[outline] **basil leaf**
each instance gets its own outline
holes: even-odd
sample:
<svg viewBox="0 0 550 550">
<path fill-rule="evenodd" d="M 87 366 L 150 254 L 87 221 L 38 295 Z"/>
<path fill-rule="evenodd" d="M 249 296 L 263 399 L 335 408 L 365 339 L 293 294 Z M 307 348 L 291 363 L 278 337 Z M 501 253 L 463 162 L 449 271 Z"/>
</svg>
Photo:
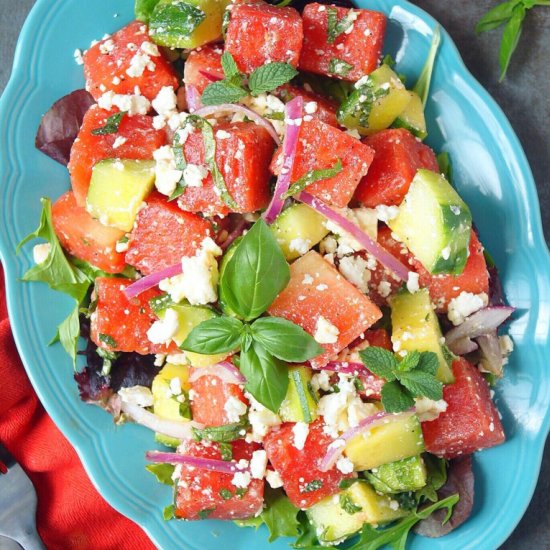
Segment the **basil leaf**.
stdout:
<svg viewBox="0 0 550 550">
<path fill-rule="evenodd" d="M 242 322 L 232 317 L 217 317 L 202 322 L 191 331 L 185 340 L 180 346 L 180 349 L 200 354 L 211 355 L 222 353 L 228 353 L 238 349 L 243 328 Z"/>
<path fill-rule="evenodd" d="M 270 354 L 258 343 L 255 341 L 248 351 L 245 352 L 241 351 L 240 369 L 247 380 L 245 387 L 257 401 L 273 412 L 277 413 L 283 400 L 285 398 L 289 382 L 287 366 L 281 361 Z"/>
<path fill-rule="evenodd" d="M 253 339 L 259 343 L 271 354 L 279 359 L 290 362 L 303 362 L 323 353 L 323 348 L 305 331 L 299 326 L 285 319 L 273 317 L 263 317 L 255 321 L 251 326 Z"/>
<path fill-rule="evenodd" d="M 441 382 L 436 379 L 433 375 L 420 371 L 411 371 L 413 372 L 399 373 L 399 382 L 415 397 L 425 397 L 436 401 L 442 399 L 443 393 L 442 395 L 443 386 Z"/>
<path fill-rule="evenodd" d="M 314 170 L 310 170 L 290 186 L 287 192 L 281 197 L 285 199 L 288 198 L 304 189 L 308 186 L 318 181 L 334 177 L 341 172 L 343 167 L 341 159 L 338 159 L 336 163 L 330 168 Z"/>
<path fill-rule="evenodd" d="M 514 7 L 511 17 L 504 28 L 499 53 L 500 75 L 499 80 L 502 82 L 506 75 L 510 62 L 512 56 L 517 46 L 521 34 L 523 21 L 526 14 L 526 9 L 524 5 L 520 3 Z"/>
<path fill-rule="evenodd" d="M 381 390 L 382 404 L 386 412 L 393 413 L 403 412 L 413 407 L 415 403 L 413 398 L 407 389 L 403 388 L 397 381 L 394 381 L 385 383 Z"/>
<path fill-rule="evenodd" d="M 478 22 L 475 28 L 476 33 L 480 34 L 480 33 L 492 30 L 497 28 L 506 22 L 512 15 L 514 7 L 518 4 L 518 0 L 511 0 L 496 6 L 487 12 Z"/>
<path fill-rule="evenodd" d="M 271 91 L 288 82 L 298 74 L 298 71 L 291 65 L 287 63 L 273 62 L 264 65 L 253 71 L 249 79 L 249 86 L 252 94 L 255 95 Z"/>
<path fill-rule="evenodd" d="M 158 3 L 155 7 L 150 17 L 149 26 L 149 34 L 155 41 L 155 34 L 162 38 L 162 43 L 169 44 L 177 44 L 182 37 L 189 37 L 195 30 L 206 18 L 205 12 L 195 6 L 180 0 L 173 0 L 168 3 Z"/>
<path fill-rule="evenodd" d="M 233 448 L 231 443 L 223 442 L 219 444 L 221 457 L 223 461 L 231 461 L 233 458 Z"/>
<path fill-rule="evenodd" d="M 105 135 L 117 133 L 119 129 L 119 126 L 122 120 L 127 113 L 126 111 L 122 111 L 112 115 L 107 118 L 104 126 L 92 130 L 91 133 L 93 135 Z"/>
<path fill-rule="evenodd" d="M 371 346 L 359 352 L 359 354 L 363 362 L 368 369 L 375 374 L 389 381 L 394 381 L 396 377 L 394 372 L 397 367 L 397 362 L 393 353 L 381 347 Z"/>
<path fill-rule="evenodd" d="M 425 107 L 427 102 L 434 64 L 441 40 L 440 25 L 436 25 L 434 29 L 431 43 L 427 58 L 424 65 L 419 78 L 412 90 L 421 98 L 423 107 Z"/>
<path fill-rule="evenodd" d="M 235 76 L 240 76 L 240 72 L 232 55 L 228 52 L 224 52 L 221 57 L 221 63 L 224 74 L 227 79 L 230 79 Z"/>
<path fill-rule="evenodd" d="M 339 36 L 351 27 L 356 19 L 358 14 L 351 8 L 343 18 L 338 21 L 338 12 L 336 8 L 332 7 L 327 7 L 327 42 L 330 44 L 334 43 L 337 37 Z"/>
<path fill-rule="evenodd" d="M 218 105 L 226 103 L 235 103 L 246 96 L 247 92 L 243 87 L 225 80 L 214 82 L 208 85 L 203 92 L 201 100 L 203 104 L 207 106 L 212 105 Z"/>
<path fill-rule="evenodd" d="M 162 464 L 150 464 L 145 466 L 146 470 L 153 474 L 157 479 L 161 483 L 173 486 L 175 481 L 172 478 L 175 469 L 174 465 L 168 464 Z"/>
<path fill-rule="evenodd" d="M 202 429 L 196 428 L 192 428 L 193 437 L 198 441 L 204 440 L 217 442 L 220 443 L 230 443 L 245 436 L 240 432 L 245 431 L 249 428 L 249 424 L 245 419 L 237 423 L 233 423 L 220 426 L 207 427 Z"/>
<path fill-rule="evenodd" d="M 341 76 L 344 77 L 348 75 L 350 71 L 354 68 L 354 65 L 350 64 L 343 60 L 338 58 L 331 58 L 329 62 L 328 71 L 329 74 L 333 74 L 337 76 Z"/>
<path fill-rule="evenodd" d="M 266 311 L 276 297 L 286 286 L 290 279 L 290 270 L 282 252 L 272 232 L 264 221 L 260 218 L 238 244 L 233 255 L 227 264 L 221 277 L 222 293 L 230 309 L 246 320 L 251 320 L 256 318 Z"/>
</svg>

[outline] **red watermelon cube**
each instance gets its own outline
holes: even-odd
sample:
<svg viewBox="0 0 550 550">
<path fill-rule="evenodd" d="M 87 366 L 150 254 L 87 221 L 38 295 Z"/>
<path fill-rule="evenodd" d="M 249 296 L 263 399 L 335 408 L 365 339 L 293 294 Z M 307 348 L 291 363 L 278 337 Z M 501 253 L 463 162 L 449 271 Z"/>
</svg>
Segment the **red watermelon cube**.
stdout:
<svg viewBox="0 0 550 550">
<path fill-rule="evenodd" d="M 267 130 L 253 123 L 245 122 L 228 123 L 223 121 L 214 127 L 216 146 L 215 161 L 223 177 L 229 193 L 238 205 L 236 208 L 229 208 L 220 197 L 210 174 L 202 181 L 201 186 L 188 186 L 178 200 L 178 204 L 182 210 L 204 213 L 210 215 L 216 214 L 225 215 L 232 211 L 242 213 L 253 212 L 266 207 L 270 200 L 269 175 L 269 165 L 274 149 L 274 142 Z M 204 165 L 204 140 L 201 132 L 196 130 L 188 136 L 183 147 L 187 164 Z"/>
<path fill-rule="evenodd" d="M 232 413 L 228 412 L 235 408 L 230 401 L 238 400 L 246 406 L 248 406 L 248 401 L 244 396 L 242 387 L 236 384 L 225 382 L 216 376 L 202 376 L 191 383 L 192 394 L 191 407 L 193 419 L 198 422 L 210 426 L 219 426 L 238 422 L 239 414 Z"/>
<path fill-rule="evenodd" d="M 208 45 L 191 51 L 184 65 L 184 82 L 187 91 L 193 85 L 201 96 L 205 88 L 214 81 L 223 79 L 224 75 L 221 64 L 222 49 L 218 46 L 214 45 Z"/>
<path fill-rule="evenodd" d="M 351 9 L 314 3 L 305 6 L 302 16 L 304 37 L 299 64 L 301 70 L 351 81 L 357 81 L 377 68 L 381 54 L 386 26 L 386 16 L 380 12 L 355 8 Z M 351 24 L 337 36 L 331 37 L 328 33 L 329 14 L 335 13 L 338 22 L 347 17 Z"/>
<path fill-rule="evenodd" d="M 505 436 L 498 412 L 491 398 L 489 386 L 477 368 L 463 359 L 453 361 L 453 371 L 455 382 L 444 387 L 443 398 L 448 404 L 447 410 L 434 420 L 421 423 L 426 448 L 428 452 L 447 459 L 451 459 L 461 455 L 467 455 L 479 450 L 499 445 L 505 441 Z"/>
<path fill-rule="evenodd" d="M 310 424 L 307 436 L 302 450 L 295 447 L 294 423 L 285 423 L 269 432 L 264 439 L 264 445 L 269 461 L 282 480 L 284 489 L 291 502 L 297 507 L 306 509 L 328 496 L 340 492 L 339 484 L 343 479 L 351 477 L 353 474 L 343 474 L 335 466 L 323 473 L 319 468 L 320 463 L 334 439 L 323 432 L 324 420 L 320 418 Z"/>
<path fill-rule="evenodd" d="M 278 89 L 276 93 L 285 103 L 296 97 L 302 97 L 304 105 L 305 115 L 318 119 L 322 122 L 331 126 L 339 127 L 336 115 L 338 107 L 337 103 L 318 94 L 312 91 L 308 91 L 301 87 L 286 84 Z"/>
<path fill-rule="evenodd" d="M 150 307 L 149 300 L 161 293 L 156 289 L 150 289 L 129 300 L 124 293 L 124 289 L 132 283 L 128 279 L 114 278 L 97 278 L 95 284 L 95 290 L 97 302 L 96 308 L 91 317 L 91 339 L 98 347 L 111 351 L 136 352 L 143 355 L 155 353 L 176 353 L 181 352 L 174 343 L 167 345 L 152 344 L 147 337 L 147 331 L 157 319 Z"/>
<path fill-rule="evenodd" d="M 151 42 L 146 25 L 139 21 L 135 21 L 91 47 L 84 55 L 84 71 L 86 79 L 86 88 L 96 100 L 109 90 L 117 94 L 134 94 L 137 86 L 142 96 L 152 101 L 163 87 L 170 87 L 177 88 L 178 80 L 175 72 L 169 61 L 163 57 L 162 52 Z"/>
<path fill-rule="evenodd" d="M 165 197 L 155 192 L 147 198 L 146 206 L 140 210 L 129 238 L 128 249 L 126 253 L 126 262 L 135 267 L 145 276 L 164 269 L 181 261 L 182 256 L 193 256 L 200 247 L 202 242 L 211 232 L 211 224 L 205 219 L 197 215 L 182 211 L 174 202 L 168 202 Z"/>
<path fill-rule="evenodd" d="M 93 166 L 99 161 L 109 158 L 114 158 L 143 160 L 152 159 L 154 151 L 167 143 L 167 137 L 164 130 L 158 130 L 153 127 L 153 117 L 144 115 L 124 116 L 121 121 L 117 132 L 112 134 L 94 135 L 92 131 L 105 125 L 107 118 L 118 111 L 105 111 L 94 104 L 88 111 L 84 117 L 79 133 L 72 147 L 68 169 L 70 174 L 72 187 L 78 206 L 85 206 L 86 198 L 91 178 Z"/>
<path fill-rule="evenodd" d="M 418 169 L 423 168 L 433 171 L 439 172 L 437 160 L 433 150 L 419 141 L 408 131 L 404 129 L 387 129 L 365 138 L 364 142 L 374 150 L 374 158 L 367 174 L 360 182 L 355 193 L 355 198 L 368 207 L 375 207 L 382 204 L 387 205 L 399 205 L 403 200 Z"/>
<path fill-rule="evenodd" d="M 292 171 L 291 182 L 296 182 L 309 171 L 332 168 L 340 161 L 343 168 L 333 177 L 316 181 L 305 188 L 306 191 L 328 203 L 340 207 L 347 206 L 360 180 L 367 172 L 374 156 L 374 152 L 367 146 L 357 139 L 340 130 L 322 122 L 317 119 L 303 121 L 301 125 L 295 159 Z M 271 167 L 272 171 L 276 174 L 280 172 L 282 165 L 282 148 L 274 158 Z"/>
<path fill-rule="evenodd" d="M 105 226 L 95 219 L 82 207 L 77 205 L 73 193 L 69 191 L 60 197 L 52 206 L 52 220 L 56 234 L 63 248 L 72 255 L 91 264 L 108 273 L 119 273 L 123 271 L 126 265 L 124 254 L 116 251 L 116 244 L 119 239 L 124 236 L 124 232 L 116 228 Z"/>
<path fill-rule="evenodd" d="M 226 33 L 225 48 L 233 57 L 240 71 L 248 75 L 266 63 L 275 62 L 287 63 L 296 67 L 300 58 L 303 36 L 301 15 L 292 7 L 277 7 L 261 2 L 250 4 L 243 4 L 233 5 L 230 12 L 230 19 Z"/>
<path fill-rule="evenodd" d="M 181 473 L 175 489 L 175 517 L 187 520 L 212 519 L 233 520 L 253 517 L 261 512 L 263 505 L 264 480 L 252 479 L 248 487 L 238 487 L 232 483 L 233 474 L 222 473 L 198 468 L 182 466 Z M 179 453 L 189 456 L 211 459 L 221 460 L 220 444 L 213 442 L 198 442 L 189 439 L 184 441 L 178 449 Z M 253 452 L 259 448 L 258 444 L 248 443 L 240 439 L 232 442 L 233 461 L 237 462 L 241 460 L 251 461 Z"/>
<path fill-rule="evenodd" d="M 314 369 L 323 366 L 343 349 L 361 335 L 383 315 L 370 299 L 342 276 L 335 267 L 326 261 L 316 251 L 311 251 L 298 259 L 290 266 L 291 276 L 289 284 L 278 296 L 268 310 L 270 315 L 287 319 L 300 326 L 310 334 L 325 342 L 321 344 L 326 352 L 310 361 Z M 336 328 L 332 338 L 321 338 L 322 327 L 326 325 L 325 320 Z"/>
</svg>

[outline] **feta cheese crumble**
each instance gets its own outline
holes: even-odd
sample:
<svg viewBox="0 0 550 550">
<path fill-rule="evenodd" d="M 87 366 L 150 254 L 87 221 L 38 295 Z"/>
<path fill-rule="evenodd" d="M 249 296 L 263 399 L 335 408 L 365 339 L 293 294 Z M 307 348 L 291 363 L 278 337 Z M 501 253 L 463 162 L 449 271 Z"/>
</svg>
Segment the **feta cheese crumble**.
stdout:
<svg viewBox="0 0 550 550">
<path fill-rule="evenodd" d="M 155 161 L 155 187 L 162 195 L 170 196 L 176 188 L 178 183 L 183 176 L 183 171 L 176 169 L 175 159 L 173 151 L 169 144 L 161 147 L 153 152 L 153 157 Z"/>
<path fill-rule="evenodd" d="M 292 430 L 294 438 L 293 439 L 293 446 L 298 450 L 303 450 L 307 438 L 309 433 L 309 424 L 302 422 L 298 422 L 293 426 Z"/>
<path fill-rule="evenodd" d="M 283 486 L 283 483 L 279 473 L 277 471 L 271 470 L 267 470 L 265 477 L 270 486 L 274 489 L 279 488 Z"/>
<path fill-rule="evenodd" d="M 153 395 L 150 389 L 144 386 L 137 385 L 132 387 L 124 387 L 119 390 L 118 394 L 123 402 L 135 405 L 142 407 L 148 407 L 153 405 Z"/>
<path fill-rule="evenodd" d="M 336 463 L 336 467 L 341 473 L 346 474 L 352 473 L 354 471 L 354 467 L 353 463 L 349 458 L 342 456 L 340 456 L 337 461 Z"/>
<path fill-rule="evenodd" d="M 420 287 L 419 286 L 419 274 L 411 271 L 409 271 L 406 286 L 407 286 L 407 290 L 412 294 L 419 291 Z"/>
<path fill-rule="evenodd" d="M 33 249 L 33 259 L 36 265 L 46 262 L 48 258 L 51 251 L 51 243 L 42 243 L 34 246 Z"/>
<path fill-rule="evenodd" d="M 183 171 L 183 177 L 186 185 L 190 187 L 202 187 L 204 179 L 208 176 L 209 172 L 207 167 L 194 164 L 187 164 L 186 168 Z"/>
<path fill-rule="evenodd" d="M 448 311 L 447 315 L 449 320 L 456 326 L 464 322 L 465 318 L 484 307 L 488 304 L 488 297 L 486 293 L 475 294 L 462 291 L 459 296 L 450 300 L 448 306 Z"/>
<path fill-rule="evenodd" d="M 154 322 L 147 332 L 147 337 L 149 341 L 155 344 L 165 344 L 170 342 L 179 329 L 179 321 L 177 312 L 172 308 L 168 308 L 165 312 L 164 317 Z"/>
<path fill-rule="evenodd" d="M 250 462 L 250 471 L 253 479 L 263 479 L 266 473 L 267 461 L 267 454 L 265 450 L 257 450 L 253 452 Z"/>
<path fill-rule="evenodd" d="M 340 333 L 339 329 L 324 317 L 323 316 L 319 316 L 316 323 L 316 328 L 314 338 L 318 343 L 323 344 L 332 344 L 337 342 Z"/>
<path fill-rule="evenodd" d="M 435 401 L 425 397 L 415 399 L 416 414 L 421 422 L 434 420 L 438 418 L 440 414 L 446 411 L 448 406 L 447 402 L 443 399 Z"/>
<path fill-rule="evenodd" d="M 139 114 L 143 115 L 147 114 L 151 106 L 151 104 L 148 99 L 139 93 L 129 94 L 116 94 L 112 91 L 107 91 L 101 95 L 97 102 L 100 108 L 107 110 L 110 110 L 114 106 L 118 107 L 120 111 L 126 111 L 129 116 Z"/>
<path fill-rule="evenodd" d="M 371 276 L 371 272 L 369 271 L 367 261 L 359 256 L 344 256 L 339 263 L 339 270 L 342 275 L 364 293 L 368 293 L 368 286 Z"/>
<path fill-rule="evenodd" d="M 281 420 L 279 416 L 260 404 L 252 395 L 245 391 L 245 395 L 249 401 L 250 407 L 248 418 L 253 431 L 247 438 L 248 441 L 261 442 L 270 428 L 281 424 Z"/>
<path fill-rule="evenodd" d="M 295 238 L 290 241 L 289 246 L 289 250 L 297 252 L 301 255 L 306 254 L 309 250 L 311 246 L 311 241 L 305 239 L 299 238 Z"/>
<path fill-rule="evenodd" d="M 228 422 L 233 423 L 238 423 L 242 415 L 246 414 L 247 408 L 246 404 L 241 401 L 241 400 L 234 396 L 230 396 L 226 402 L 224 406 L 224 410 L 227 416 Z"/>
</svg>

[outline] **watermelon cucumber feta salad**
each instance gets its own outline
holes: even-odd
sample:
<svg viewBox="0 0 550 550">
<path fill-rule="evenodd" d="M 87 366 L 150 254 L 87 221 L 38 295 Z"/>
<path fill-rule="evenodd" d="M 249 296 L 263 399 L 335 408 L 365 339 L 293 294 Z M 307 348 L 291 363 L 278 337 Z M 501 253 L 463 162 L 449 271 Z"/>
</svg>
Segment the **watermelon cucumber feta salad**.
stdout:
<svg viewBox="0 0 550 550">
<path fill-rule="evenodd" d="M 475 231 L 470 210 L 452 185 L 449 159 L 422 143 L 427 134 L 424 110 L 439 43 L 438 28 L 417 82 L 407 82 L 389 56 L 382 57 L 386 15 L 345 4 L 274 5 L 258 0 L 136 0 L 136 20 L 74 55 L 85 71 L 86 87 L 60 99 L 44 116 L 35 141 L 38 148 L 68 168 L 72 188 L 53 203 L 45 197 L 39 227 L 20 244 L 38 238 L 44 241 L 33 248 L 35 264 L 23 278 L 43 282 L 75 299 L 74 308 L 54 337 L 75 361 L 80 354 L 86 365 L 74 374 L 83 400 L 105 407 L 118 422 L 133 421 L 152 429 L 158 448 L 147 453 L 148 470 L 174 489 L 174 501 L 163 511 L 166 520 L 230 519 L 245 528 L 267 524 L 271 540 L 288 535 L 297 549 L 337 545 L 351 537 L 353 549 L 402 548 L 411 529 L 427 536 L 442 536 L 468 519 L 473 503 L 472 453 L 502 443 L 505 437 L 491 388 L 501 375 L 513 342 L 497 332 L 514 311 L 505 304 L 495 267 Z"/>
</svg>

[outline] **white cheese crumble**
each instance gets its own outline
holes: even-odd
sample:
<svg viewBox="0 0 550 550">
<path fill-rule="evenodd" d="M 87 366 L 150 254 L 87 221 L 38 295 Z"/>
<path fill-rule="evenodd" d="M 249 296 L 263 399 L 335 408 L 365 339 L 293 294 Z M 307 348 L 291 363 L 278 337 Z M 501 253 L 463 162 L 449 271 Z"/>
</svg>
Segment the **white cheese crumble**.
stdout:
<svg viewBox="0 0 550 550">
<path fill-rule="evenodd" d="M 175 92 L 171 86 L 163 86 L 157 95 L 152 101 L 152 106 L 159 115 L 163 116 L 170 116 L 177 112 L 177 98 Z"/>
<path fill-rule="evenodd" d="M 384 298 L 388 297 L 391 292 L 391 283 L 387 281 L 381 281 L 378 285 L 377 290 L 381 297 Z"/>
<path fill-rule="evenodd" d="M 267 470 L 265 477 L 270 486 L 274 489 L 279 488 L 283 486 L 283 483 L 279 473 L 277 471 L 271 470 Z"/>
<path fill-rule="evenodd" d="M 421 422 L 434 420 L 438 418 L 440 414 L 446 411 L 448 406 L 447 402 L 443 399 L 435 401 L 425 397 L 415 399 L 416 414 Z"/>
<path fill-rule="evenodd" d="M 303 450 L 307 438 L 309 433 L 309 424 L 302 422 L 298 422 L 292 427 L 293 437 L 293 446 L 298 450 Z"/>
<path fill-rule="evenodd" d="M 246 404 L 241 401 L 241 400 L 234 396 L 230 396 L 226 402 L 224 406 L 224 410 L 226 414 L 229 423 L 238 423 L 242 415 L 246 414 L 247 408 Z"/>
<path fill-rule="evenodd" d="M 331 387 L 330 382 L 330 377 L 327 371 L 323 370 L 313 375 L 311 382 L 312 389 L 315 391 L 321 390 L 325 391 L 329 391 Z"/>
<path fill-rule="evenodd" d="M 73 54 L 74 58 L 75 61 L 77 65 L 83 65 L 84 63 L 82 50 L 77 48 L 78 49 L 75 49 Z"/>
<path fill-rule="evenodd" d="M 157 45 L 153 43 L 148 41 L 144 41 L 141 45 L 140 47 L 142 51 L 148 55 L 153 57 L 157 57 L 160 56 L 160 52 Z"/>
<path fill-rule="evenodd" d="M 100 108 L 107 110 L 111 110 L 113 106 L 119 107 L 120 111 L 126 111 L 130 117 L 137 114 L 145 115 L 149 111 L 151 104 L 147 98 L 138 93 L 134 94 L 116 94 L 112 91 L 107 91 L 101 95 L 97 102 Z"/>
<path fill-rule="evenodd" d="M 379 205 L 375 208 L 378 219 L 379 220 L 385 223 L 387 223 L 397 217 L 399 210 L 400 209 L 396 206 Z"/>
<path fill-rule="evenodd" d="M 459 296 L 450 300 L 448 306 L 448 311 L 447 315 L 449 320 L 456 326 L 464 322 L 465 318 L 484 307 L 488 304 L 488 297 L 486 293 L 475 294 L 462 291 Z"/>
<path fill-rule="evenodd" d="M 33 249 L 33 259 L 36 265 L 46 262 L 48 258 L 51 251 L 51 243 L 42 243 L 34 246 Z"/>
<path fill-rule="evenodd" d="M 303 280 L 302 279 L 302 284 L 307 285 L 311 285 L 314 281 L 313 277 L 309 274 L 305 274 Z"/>
<path fill-rule="evenodd" d="M 180 378 L 176 376 L 171 379 L 169 383 L 169 387 L 170 391 L 173 396 L 178 396 L 182 393 L 182 389 L 181 382 Z"/>
<path fill-rule="evenodd" d="M 167 145 L 161 147 L 153 152 L 153 157 L 156 163 L 155 166 L 155 188 L 162 194 L 169 196 L 174 192 L 178 183 L 183 176 L 183 171 L 176 169 L 174 154 L 172 148 Z"/>
<path fill-rule="evenodd" d="M 311 246 L 311 241 L 306 239 L 299 238 L 295 238 L 290 241 L 289 246 L 289 250 L 297 252 L 301 255 L 306 254 L 309 250 Z"/>
<path fill-rule="evenodd" d="M 137 385 L 132 387 L 126 387 L 119 389 L 118 394 L 123 402 L 135 405 L 142 407 L 148 407 L 153 405 L 153 395 L 150 389 L 144 386 Z"/>
<path fill-rule="evenodd" d="M 281 424 L 281 420 L 279 416 L 268 409 L 255 400 L 253 396 L 246 391 L 245 395 L 249 401 L 250 407 L 248 418 L 252 428 L 252 433 L 249 439 L 255 442 L 261 442 L 270 428 Z"/>
<path fill-rule="evenodd" d="M 370 236 L 373 240 L 377 240 L 377 234 L 378 218 L 375 210 L 362 207 L 357 209 L 341 208 L 336 208 L 337 212 Z M 346 232 L 337 224 L 330 220 L 325 220 L 325 227 L 332 233 L 338 235 L 337 241 L 338 245 L 336 250 L 327 250 L 326 252 L 331 253 L 335 252 L 340 257 L 364 249 L 364 248 L 353 236 Z"/>
<path fill-rule="evenodd" d="M 315 331 L 314 338 L 318 343 L 323 344 L 332 344 L 337 342 L 340 333 L 339 329 L 324 317 L 323 316 L 319 316 L 316 323 L 316 327 Z"/>
<path fill-rule="evenodd" d="M 128 76 L 137 78 L 142 76 L 145 70 L 154 71 L 156 67 L 156 65 L 152 60 L 150 55 L 144 52 L 136 52 L 130 61 L 130 64 L 126 72 Z"/>
<path fill-rule="evenodd" d="M 251 482 L 251 476 L 250 472 L 236 472 L 233 477 L 231 483 L 235 486 L 239 488 L 247 488 Z"/>
<path fill-rule="evenodd" d="M 208 176 L 209 172 L 207 167 L 194 164 L 187 164 L 186 168 L 183 171 L 183 177 L 186 185 L 192 187 L 202 187 L 204 179 Z"/>
<path fill-rule="evenodd" d="M 125 143 L 126 143 L 127 140 L 128 139 L 122 136 L 117 136 L 112 146 L 114 150 L 118 148 Z"/>
<path fill-rule="evenodd" d="M 253 479 L 263 479 L 266 473 L 267 461 L 267 454 L 265 450 L 257 450 L 253 452 L 250 462 L 250 471 Z"/>
<path fill-rule="evenodd" d="M 307 114 L 311 115 L 317 112 L 318 108 L 318 103 L 314 101 L 311 101 L 304 104 L 304 110 Z"/>
<path fill-rule="evenodd" d="M 371 277 L 371 273 L 368 269 L 367 265 L 367 261 L 359 256 L 344 256 L 339 263 L 339 270 L 346 279 L 357 287 L 364 293 L 368 293 L 368 284 Z"/>
<path fill-rule="evenodd" d="M 102 54 L 110 54 L 114 49 L 115 45 L 112 39 L 108 39 L 99 45 L 99 49 Z"/>
<path fill-rule="evenodd" d="M 147 337 L 149 341 L 155 344 L 164 344 L 170 342 L 179 329 L 179 321 L 177 312 L 172 308 L 168 308 L 165 312 L 164 317 L 154 322 L 147 332 Z"/>
<path fill-rule="evenodd" d="M 228 132 L 224 130 L 217 130 L 216 135 L 215 133 L 216 138 L 222 140 L 229 139 L 231 136 L 232 135 Z"/>
<path fill-rule="evenodd" d="M 419 286 L 419 274 L 415 272 L 409 271 L 408 275 L 407 284 L 406 282 L 407 289 L 410 293 L 414 293 L 419 291 L 420 287 Z"/>
<path fill-rule="evenodd" d="M 340 456 L 337 461 L 336 463 L 336 467 L 341 473 L 346 474 L 352 473 L 354 470 L 354 465 L 352 461 L 348 458 L 343 456 Z"/>
</svg>

